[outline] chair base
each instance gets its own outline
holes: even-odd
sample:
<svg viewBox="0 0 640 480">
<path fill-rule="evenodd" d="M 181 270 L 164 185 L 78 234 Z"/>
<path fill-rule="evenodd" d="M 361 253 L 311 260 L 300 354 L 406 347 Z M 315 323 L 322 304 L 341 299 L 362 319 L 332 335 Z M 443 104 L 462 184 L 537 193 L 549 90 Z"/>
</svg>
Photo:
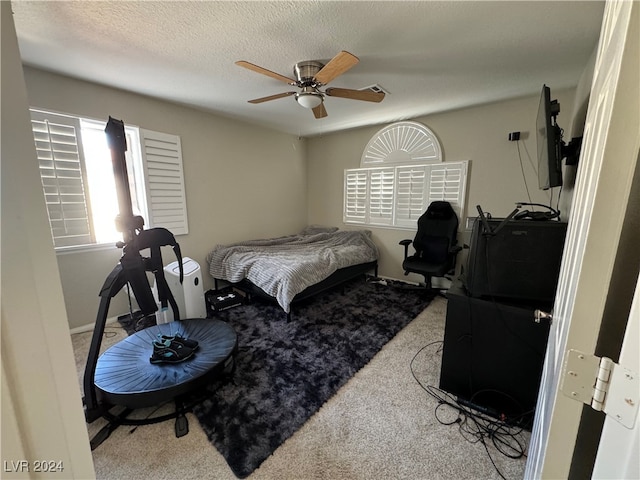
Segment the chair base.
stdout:
<svg viewBox="0 0 640 480">
<path fill-rule="evenodd" d="M 434 288 L 430 286 L 418 284 L 419 285 L 411 284 L 406 284 L 398 288 L 402 290 L 421 292 L 425 298 L 432 299 L 437 296 L 441 296 L 446 298 L 446 294 L 445 294 L 448 289 Z"/>
<path fill-rule="evenodd" d="M 424 285 L 416 286 L 416 289 L 421 289 L 434 292 L 434 294 L 438 294 L 442 295 L 442 291 L 447 291 L 449 287 L 433 287 L 432 280 L 434 276 L 428 275 L 424 275 Z M 453 270 L 447 274 L 443 275 L 437 275 L 436 278 L 443 278 L 449 281 L 449 282 L 453 282 L 452 278 L 446 275 L 453 275 Z M 405 276 L 411 273 L 419 273 L 417 272 L 404 271 Z"/>
</svg>

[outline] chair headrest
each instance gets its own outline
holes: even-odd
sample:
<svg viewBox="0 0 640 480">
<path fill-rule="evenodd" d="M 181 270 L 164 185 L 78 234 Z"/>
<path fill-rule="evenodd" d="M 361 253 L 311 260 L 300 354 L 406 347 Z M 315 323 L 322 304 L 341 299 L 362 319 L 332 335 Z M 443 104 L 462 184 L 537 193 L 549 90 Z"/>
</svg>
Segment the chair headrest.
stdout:
<svg viewBox="0 0 640 480">
<path fill-rule="evenodd" d="M 435 201 L 430 204 L 425 213 L 427 218 L 436 219 L 448 219 L 455 216 L 455 212 L 449 202 L 443 201 Z"/>
</svg>

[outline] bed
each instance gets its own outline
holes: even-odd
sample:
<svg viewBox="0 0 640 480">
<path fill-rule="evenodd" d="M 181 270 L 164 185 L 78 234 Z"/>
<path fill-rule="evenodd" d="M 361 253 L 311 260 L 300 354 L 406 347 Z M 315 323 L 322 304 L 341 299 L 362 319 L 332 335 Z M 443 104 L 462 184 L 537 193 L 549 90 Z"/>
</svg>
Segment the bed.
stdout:
<svg viewBox="0 0 640 480">
<path fill-rule="evenodd" d="M 378 249 L 372 239 L 371 230 L 340 230 L 334 227 L 313 227 L 308 227 L 298 234 L 274 238 L 245 241 L 227 245 L 217 245 L 208 255 L 209 273 L 216 281 L 221 280 L 231 283 L 251 295 L 258 295 L 275 300 L 289 316 L 293 302 L 300 301 L 369 271 L 377 272 Z"/>
</svg>

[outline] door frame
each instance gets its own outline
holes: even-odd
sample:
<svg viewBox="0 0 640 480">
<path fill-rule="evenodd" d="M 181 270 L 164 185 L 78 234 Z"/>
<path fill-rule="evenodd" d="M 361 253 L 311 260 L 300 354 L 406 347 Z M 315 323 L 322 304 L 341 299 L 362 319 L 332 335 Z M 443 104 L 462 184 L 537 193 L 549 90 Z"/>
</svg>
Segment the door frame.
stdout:
<svg viewBox="0 0 640 480">
<path fill-rule="evenodd" d="M 619 247 L 629 203 L 632 182 L 638 167 L 638 151 L 640 147 L 640 108 L 638 50 L 638 19 L 640 15 L 639 3 L 608 1 L 605 7 L 585 128 L 582 152 L 580 158 L 564 253 L 538 402 L 524 478 L 569 478 L 573 454 L 576 453 L 576 440 L 581 421 L 582 404 L 565 396 L 559 390 L 563 360 L 567 350 L 575 349 L 588 353 L 595 352 L 606 304 L 620 294 L 610 286 L 614 267 L 620 252 Z"/>
</svg>

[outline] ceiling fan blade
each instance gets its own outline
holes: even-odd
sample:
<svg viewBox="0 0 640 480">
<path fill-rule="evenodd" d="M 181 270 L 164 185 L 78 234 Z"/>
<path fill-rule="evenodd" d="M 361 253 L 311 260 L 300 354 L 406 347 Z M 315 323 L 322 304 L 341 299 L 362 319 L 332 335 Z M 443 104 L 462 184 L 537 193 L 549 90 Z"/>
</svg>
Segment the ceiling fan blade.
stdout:
<svg viewBox="0 0 640 480">
<path fill-rule="evenodd" d="M 246 68 L 255 72 L 260 73 L 281 81 L 291 84 L 295 84 L 297 82 L 290 78 L 285 76 L 256 65 L 246 61 L 240 61 L 235 62 L 236 65 Z"/>
<path fill-rule="evenodd" d="M 314 115 L 316 119 L 327 117 L 327 113 L 323 103 L 312 109 Z"/>
<path fill-rule="evenodd" d="M 375 92 L 368 90 L 358 90 L 339 88 L 327 88 L 325 92 L 324 92 L 327 96 L 331 96 L 343 98 L 358 100 L 373 102 L 381 102 L 385 96 L 385 92 Z"/>
<path fill-rule="evenodd" d="M 315 80 L 325 85 L 357 64 L 359 60 L 356 56 L 346 51 L 341 51 L 322 68 L 315 76 Z"/>
<path fill-rule="evenodd" d="M 293 95 L 297 92 L 284 92 L 286 93 L 282 93 L 265 97 L 263 97 L 256 99 L 250 100 L 247 102 L 254 104 L 262 103 L 268 101 L 286 97 Z"/>
</svg>

